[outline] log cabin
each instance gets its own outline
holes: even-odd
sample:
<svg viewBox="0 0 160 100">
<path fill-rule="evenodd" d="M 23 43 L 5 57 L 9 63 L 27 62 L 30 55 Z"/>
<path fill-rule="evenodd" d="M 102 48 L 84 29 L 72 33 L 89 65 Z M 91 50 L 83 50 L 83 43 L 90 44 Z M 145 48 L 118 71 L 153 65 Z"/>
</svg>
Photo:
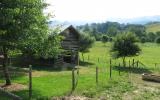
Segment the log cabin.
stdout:
<svg viewBox="0 0 160 100">
<path fill-rule="evenodd" d="M 59 36 L 60 34 L 63 38 L 62 43 L 61 41 L 61 46 L 63 50 L 63 51 L 59 56 L 56 62 L 54 63 L 59 64 L 68 63 L 77 65 L 78 63 L 78 58 L 79 42 L 79 37 L 80 33 L 71 25 L 69 26 L 61 27 L 60 30 Z"/>
</svg>

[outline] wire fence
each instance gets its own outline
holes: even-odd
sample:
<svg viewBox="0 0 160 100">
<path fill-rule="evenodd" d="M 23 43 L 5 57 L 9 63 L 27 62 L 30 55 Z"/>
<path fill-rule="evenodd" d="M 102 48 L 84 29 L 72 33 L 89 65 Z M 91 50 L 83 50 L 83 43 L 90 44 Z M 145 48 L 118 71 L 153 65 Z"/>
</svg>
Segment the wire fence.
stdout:
<svg viewBox="0 0 160 100">
<path fill-rule="evenodd" d="M 15 78 L 21 76 L 26 76 L 27 74 L 28 78 L 28 99 L 30 100 L 32 96 L 32 67 L 33 66 L 29 65 L 29 68 L 24 69 L 12 67 L 11 66 L 7 69 L 9 69 L 8 73 L 9 71 L 10 78 Z M 7 91 L 4 89 L 0 87 L 0 96 L 1 94 L 3 98 L 9 98 L 13 100 L 22 100 L 22 98 L 20 96 L 16 95 L 11 92 Z M 0 68 L 0 77 L 2 80 L 5 76 L 3 73 L 3 69 L 1 65 Z M 4 86 L 5 88 L 5 85 Z"/>
<path fill-rule="evenodd" d="M 142 62 L 138 60 L 132 59 L 128 59 L 124 62 L 123 62 L 120 60 L 111 59 L 103 57 L 93 57 L 88 55 L 88 56 L 84 58 L 84 61 L 82 61 L 82 57 L 80 63 L 78 62 L 80 65 L 87 62 L 87 66 L 93 66 L 89 71 L 85 77 L 88 77 L 86 81 L 85 80 L 86 84 L 89 80 L 91 84 L 92 83 L 93 83 L 97 85 L 101 85 L 106 84 L 107 81 L 109 80 L 113 80 L 117 78 L 125 78 L 121 76 L 125 76 L 131 83 L 132 79 L 132 73 L 136 73 L 141 74 L 145 72 L 150 73 L 150 70 L 147 69 L 147 65 L 146 65 Z M 80 88 L 77 86 L 80 84 L 82 84 L 82 80 L 85 81 L 82 79 L 84 75 L 85 74 L 81 73 L 81 67 L 80 69 L 78 64 L 78 67 L 73 68 L 71 72 L 71 84 L 72 88 L 71 89 L 71 93 L 75 91 L 76 88 Z M 29 84 L 28 88 L 29 92 L 29 98 L 33 97 L 32 96 L 32 74 L 28 72 L 31 72 L 32 72 L 31 67 L 29 71 L 29 69 L 25 70 L 18 69 L 16 72 L 15 69 L 13 69 L 9 70 L 11 77 L 15 77 L 19 75 L 29 75 Z M 1 66 L 0 69 L 0 77 L 4 77 L 3 72 Z M 160 66 L 160 63 L 154 63 L 155 67 L 156 68 L 160 68 L 157 66 Z M 94 64 L 89 64 L 92 63 Z M 13 70 L 15 71 L 12 71 Z"/>
</svg>

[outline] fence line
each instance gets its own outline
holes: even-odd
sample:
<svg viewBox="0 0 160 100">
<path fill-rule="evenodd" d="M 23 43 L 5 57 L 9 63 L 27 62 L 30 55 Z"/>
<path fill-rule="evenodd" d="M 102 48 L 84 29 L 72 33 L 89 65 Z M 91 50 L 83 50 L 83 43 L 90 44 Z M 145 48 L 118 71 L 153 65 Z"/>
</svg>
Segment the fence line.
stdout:
<svg viewBox="0 0 160 100">
<path fill-rule="evenodd" d="M 5 95 L 11 97 L 12 99 L 13 100 L 22 100 L 22 98 L 10 92 L 6 91 L 0 87 L 0 92 L 4 93 Z"/>
</svg>

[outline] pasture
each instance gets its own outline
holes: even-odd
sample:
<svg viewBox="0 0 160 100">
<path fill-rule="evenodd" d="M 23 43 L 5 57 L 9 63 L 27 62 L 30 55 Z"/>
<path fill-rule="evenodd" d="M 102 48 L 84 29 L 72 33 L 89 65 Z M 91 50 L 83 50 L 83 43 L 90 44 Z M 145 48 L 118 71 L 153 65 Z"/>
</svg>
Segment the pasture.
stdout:
<svg viewBox="0 0 160 100">
<path fill-rule="evenodd" d="M 155 32 L 160 31 L 160 23 L 154 23 L 152 24 L 146 25 L 146 31 L 149 32 Z"/>
<path fill-rule="evenodd" d="M 139 67 L 130 72 L 122 69 L 119 74 L 119 70 L 117 70 L 116 66 L 118 66 L 120 62 L 121 66 L 122 64 L 122 59 L 112 59 L 112 77 L 110 80 L 110 72 L 109 74 L 110 66 L 110 58 L 111 60 L 110 49 L 111 43 L 108 43 L 104 44 L 100 42 L 96 42 L 92 48 L 91 47 L 90 52 L 84 54 L 84 63 L 80 52 L 80 64 L 79 75 L 75 76 L 78 78 L 78 83 L 74 91 L 71 91 L 72 85 L 72 74 L 71 70 L 67 70 L 57 71 L 50 67 L 41 66 L 41 67 L 37 66 L 33 66 L 33 93 L 32 100 L 36 99 L 43 100 L 50 99 L 53 97 L 59 97 L 68 96 L 72 94 L 72 96 L 80 96 L 95 99 L 100 98 L 102 99 L 121 100 L 121 99 L 126 100 L 130 99 L 141 100 L 151 99 L 158 100 L 160 92 L 160 85 L 159 83 L 155 83 L 143 81 L 141 80 L 141 76 L 142 72 L 150 72 L 159 73 L 160 75 L 160 46 L 156 44 L 152 43 L 139 44 L 142 50 L 141 54 L 140 55 L 135 57 L 127 57 L 126 61 L 128 67 L 128 60 L 132 61 L 133 58 L 134 58 L 136 62 L 138 60 L 144 64 L 142 66 L 140 63 Z M 25 73 L 25 75 L 14 76 L 11 78 L 13 83 L 23 84 L 24 85 L 28 85 L 28 77 Z M 26 89 L 18 91 L 14 91 L 12 92 L 22 97 L 27 100 L 28 98 L 28 92 L 27 87 Z M 98 67 L 98 79 L 98 83 L 96 83 L 96 67 Z M 4 83 L 4 82 L 3 78 L 0 78 L 0 84 Z M 0 97 L 4 99 L 9 99 L 6 97 L 2 97 L 1 93 L 0 92 Z M 156 67 L 155 66 L 155 62 L 156 64 L 157 62 Z"/>
</svg>

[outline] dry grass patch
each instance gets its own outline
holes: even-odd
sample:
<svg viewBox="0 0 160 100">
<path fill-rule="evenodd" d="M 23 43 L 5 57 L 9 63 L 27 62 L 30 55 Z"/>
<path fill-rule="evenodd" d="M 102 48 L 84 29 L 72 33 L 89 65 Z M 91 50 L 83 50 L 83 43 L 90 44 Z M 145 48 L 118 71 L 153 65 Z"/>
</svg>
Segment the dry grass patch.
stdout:
<svg viewBox="0 0 160 100">
<path fill-rule="evenodd" d="M 10 84 L 12 85 L 6 85 L 0 84 L 0 87 L 4 89 L 5 90 L 12 92 L 13 91 L 19 91 L 27 89 L 27 86 L 22 84 L 14 83 Z"/>
</svg>

